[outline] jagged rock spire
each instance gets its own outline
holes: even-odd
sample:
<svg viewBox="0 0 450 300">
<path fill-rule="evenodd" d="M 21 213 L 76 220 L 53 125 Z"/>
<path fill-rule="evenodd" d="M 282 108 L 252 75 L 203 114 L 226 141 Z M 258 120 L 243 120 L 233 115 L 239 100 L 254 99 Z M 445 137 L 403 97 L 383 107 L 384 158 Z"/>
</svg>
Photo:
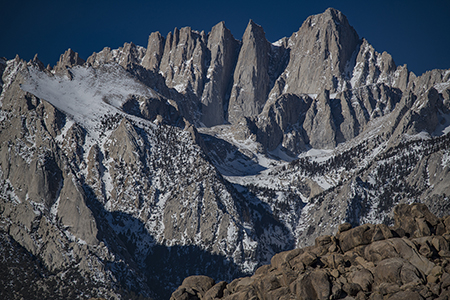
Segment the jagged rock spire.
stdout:
<svg viewBox="0 0 450 300">
<path fill-rule="evenodd" d="M 73 51 L 70 47 L 69 49 L 65 51 L 65 53 L 61 55 L 59 60 L 55 68 L 57 70 L 63 70 L 67 67 L 72 67 L 78 65 L 82 65 L 86 62 L 81 58 L 80 58 L 78 53 Z"/>
<path fill-rule="evenodd" d="M 149 36 L 147 50 L 142 62 L 143 67 L 150 70 L 154 70 L 158 68 L 162 58 L 164 51 L 164 46 L 165 40 L 159 32 L 154 32 Z"/>
<path fill-rule="evenodd" d="M 252 20 L 250 20 L 242 38 L 242 47 L 240 51 L 234 75 L 234 84 L 231 93 L 228 112 L 228 118 L 231 123 L 238 121 L 242 116 L 255 116 L 261 112 L 265 103 L 269 87 L 269 77 L 268 73 L 269 61 L 270 43 L 266 40 L 264 31 L 262 27 L 258 25 Z"/>
<path fill-rule="evenodd" d="M 206 82 L 201 99 L 202 107 L 202 116 L 201 121 L 204 125 L 209 126 L 223 124 L 224 120 L 224 112 L 223 108 L 226 101 L 225 97 L 232 79 L 232 73 L 238 52 L 238 43 L 234 38 L 229 29 L 226 28 L 223 21 L 213 27 L 208 37 L 208 48 L 210 52 L 210 64 L 206 76 Z"/>
<path fill-rule="evenodd" d="M 169 33 L 166 39 L 164 50 L 159 69 L 165 78 L 165 81 L 168 87 L 175 88 L 178 92 L 182 93 L 186 91 L 191 91 L 194 95 L 199 95 L 203 89 L 204 81 L 204 75 L 206 72 L 205 57 L 206 59 L 206 34 L 203 32 L 197 32 L 189 27 L 185 27 L 178 30 L 176 27 L 173 33 Z"/>
<path fill-rule="evenodd" d="M 357 48 L 360 42 L 359 36 L 354 29 L 350 26 L 346 17 L 339 11 L 329 7 L 324 13 L 308 17 L 299 30 L 291 36 L 289 40 L 290 56 L 289 64 L 276 83 L 277 88 L 271 92 L 271 98 L 276 98 L 280 92 L 303 93 L 319 93 L 322 89 L 327 89 L 331 92 L 341 89 L 344 82 L 343 77 L 347 67 L 351 66 L 351 59 Z"/>
</svg>

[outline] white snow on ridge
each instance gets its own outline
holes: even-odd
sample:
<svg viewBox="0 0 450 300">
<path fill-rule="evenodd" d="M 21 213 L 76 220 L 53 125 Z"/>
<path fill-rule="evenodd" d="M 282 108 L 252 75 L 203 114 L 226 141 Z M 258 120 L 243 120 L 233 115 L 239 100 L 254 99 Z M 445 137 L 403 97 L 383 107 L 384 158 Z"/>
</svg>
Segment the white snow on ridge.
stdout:
<svg viewBox="0 0 450 300">
<path fill-rule="evenodd" d="M 101 117 L 109 113 L 116 114 L 129 95 L 140 95 L 148 97 L 153 96 L 153 91 L 141 83 L 135 80 L 129 75 L 122 68 L 115 65 L 105 65 L 109 69 L 105 71 L 101 69 L 87 68 L 78 66 L 71 69 L 72 78 L 52 76 L 33 68 L 29 68 L 29 75 L 26 81 L 22 86 L 23 90 L 49 102 L 53 105 L 73 118 L 75 122 L 79 123 L 91 134 L 96 135 L 95 126 L 99 123 Z"/>
<path fill-rule="evenodd" d="M 73 120 L 67 119 L 66 122 L 64 126 L 61 130 L 61 134 L 56 137 L 55 139 L 57 142 L 62 143 L 68 131 L 75 123 Z"/>
<path fill-rule="evenodd" d="M 282 38 L 272 43 L 273 46 L 278 47 L 282 46 L 283 44 L 283 39 L 285 38 Z"/>
<path fill-rule="evenodd" d="M 441 83 L 437 84 L 434 86 L 439 93 L 441 93 L 445 90 L 449 88 L 450 88 L 450 82 L 443 82 L 445 83 Z"/>
<path fill-rule="evenodd" d="M 301 156 L 305 156 L 310 158 L 311 160 L 319 163 L 327 160 L 333 156 L 334 150 L 320 149 L 313 149 L 315 148 L 308 150 L 306 153 L 301 155 Z"/>
<path fill-rule="evenodd" d="M 3 78 L 0 78 L 3 82 L 3 86 L 2 88 L 4 92 L 11 84 L 14 80 L 16 76 L 21 68 L 23 64 L 22 62 L 18 63 L 17 64 L 15 60 L 10 60 L 6 62 L 7 66 L 3 75 Z M 0 108 L 2 105 L 2 100 L 4 96 L 3 92 L 0 95 Z"/>
<path fill-rule="evenodd" d="M 431 137 L 429 133 L 425 131 L 422 131 L 414 135 L 404 134 L 403 137 L 406 141 L 425 140 L 429 140 Z"/>
</svg>

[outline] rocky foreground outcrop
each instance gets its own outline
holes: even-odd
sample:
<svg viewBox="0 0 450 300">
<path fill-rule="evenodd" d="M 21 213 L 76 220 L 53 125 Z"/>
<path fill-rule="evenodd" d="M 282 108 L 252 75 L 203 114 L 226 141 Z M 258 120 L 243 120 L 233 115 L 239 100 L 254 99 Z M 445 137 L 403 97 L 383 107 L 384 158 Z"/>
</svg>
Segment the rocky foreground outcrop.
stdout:
<svg viewBox="0 0 450 300">
<path fill-rule="evenodd" d="M 317 237 L 313 246 L 282 252 L 272 257 L 271 264 L 260 267 L 253 276 L 235 279 L 231 283 L 221 282 L 215 283 L 213 279 L 206 276 L 192 276 L 185 279 L 182 284 L 171 296 L 171 300 L 192 299 L 404 299 L 450 299 L 450 216 L 439 218 L 430 213 L 424 204 L 397 205 L 394 211 L 395 226 L 389 227 L 383 224 L 367 224 L 353 228 L 349 223 L 341 224 L 335 236 L 330 235 Z"/>
</svg>

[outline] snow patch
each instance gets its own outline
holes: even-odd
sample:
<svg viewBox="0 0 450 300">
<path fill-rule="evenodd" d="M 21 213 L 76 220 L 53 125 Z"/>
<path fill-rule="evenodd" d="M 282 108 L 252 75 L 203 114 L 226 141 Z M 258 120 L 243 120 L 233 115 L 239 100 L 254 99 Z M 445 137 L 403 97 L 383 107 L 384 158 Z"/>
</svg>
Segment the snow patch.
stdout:
<svg viewBox="0 0 450 300">
<path fill-rule="evenodd" d="M 10 202 L 14 204 L 15 205 L 22 203 L 21 202 L 20 198 L 16 195 L 14 188 L 11 183 L 9 179 L 3 180 L 3 172 L 1 168 L 0 169 L 0 198 L 4 199 L 6 202 Z"/>
<path fill-rule="evenodd" d="M 120 108 L 129 95 L 140 95 L 151 98 L 154 94 L 153 91 L 127 74 L 125 70 L 119 66 L 114 64 L 109 64 L 101 68 L 97 69 L 78 66 L 71 69 L 72 79 L 65 77 L 51 76 L 31 66 L 28 77 L 21 89 L 49 102 L 57 108 L 70 116 L 73 120 L 81 125 L 96 138 L 98 138 L 98 130 L 95 129 L 101 117 L 108 114 L 114 114 L 121 111 Z"/>
<path fill-rule="evenodd" d="M 450 167 L 450 152 L 444 152 L 443 157 L 442 155 L 442 160 L 441 164 L 443 168 L 448 167 Z"/>
<path fill-rule="evenodd" d="M 307 152 L 299 156 L 302 157 L 309 157 L 312 161 L 319 162 L 323 162 L 327 160 L 333 156 L 333 150 L 321 149 L 313 149 L 315 148 L 308 150 Z"/>
<path fill-rule="evenodd" d="M 19 72 L 23 65 L 23 62 L 21 62 L 17 63 L 15 59 L 6 62 L 6 66 L 7 65 L 2 78 L 0 79 L 3 81 L 2 92 L 0 95 L 0 108 L 2 105 L 2 99 L 4 98 L 4 94 L 3 92 L 7 90 L 14 80 Z M 4 75 L 7 74 L 6 76 Z"/>
<path fill-rule="evenodd" d="M 284 38 L 278 40 L 277 41 L 272 43 L 273 46 L 280 47 L 283 45 L 283 40 Z"/>
<path fill-rule="evenodd" d="M 447 89 L 449 89 L 450 87 L 450 82 L 445 82 L 447 83 L 441 83 L 434 85 L 434 88 L 440 93 L 441 93 Z"/>
<path fill-rule="evenodd" d="M 173 87 L 176 91 L 177 89 L 177 92 L 181 93 L 185 91 L 186 90 L 187 84 L 185 83 L 181 83 L 176 85 Z"/>
</svg>

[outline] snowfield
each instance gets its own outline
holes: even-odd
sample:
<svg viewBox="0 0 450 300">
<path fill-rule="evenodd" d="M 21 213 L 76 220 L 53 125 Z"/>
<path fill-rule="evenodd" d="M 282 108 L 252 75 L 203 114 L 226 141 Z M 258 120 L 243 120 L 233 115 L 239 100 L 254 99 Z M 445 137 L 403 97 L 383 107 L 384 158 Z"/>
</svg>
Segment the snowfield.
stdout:
<svg viewBox="0 0 450 300">
<path fill-rule="evenodd" d="M 30 68 L 29 75 L 25 84 L 22 85 L 22 89 L 36 96 L 49 102 L 64 113 L 73 118 L 73 120 L 84 127 L 94 138 L 98 138 L 98 130 L 96 130 L 101 117 L 110 114 L 121 113 L 121 107 L 130 95 L 137 95 L 149 98 L 153 97 L 155 92 L 135 79 L 121 67 L 115 64 L 107 64 L 98 69 L 87 67 L 77 66 L 71 69 L 72 78 L 55 76 L 52 76 L 35 68 Z"/>
</svg>

